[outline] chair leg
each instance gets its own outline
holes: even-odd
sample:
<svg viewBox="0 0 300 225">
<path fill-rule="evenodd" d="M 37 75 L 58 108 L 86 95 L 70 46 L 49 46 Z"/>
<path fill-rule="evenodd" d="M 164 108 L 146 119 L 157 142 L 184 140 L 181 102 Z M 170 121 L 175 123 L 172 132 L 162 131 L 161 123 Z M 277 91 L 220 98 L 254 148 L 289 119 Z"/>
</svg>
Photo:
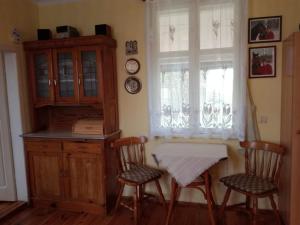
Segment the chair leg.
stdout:
<svg viewBox="0 0 300 225">
<path fill-rule="evenodd" d="M 160 184 L 158 180 L 155 180 L 155 182 L 159 195 L 160 200 L 162 205 L 163 205 L 164 208 L 167 208 L 164 196 L 162 192 L 162 190 Z"/>
<path fill-rule="evenodd" d="M 121 200 L 123 191 L 124 189 L 125 184 L 121 183 L 121 184 L 118 195 L 116 203 L 114 210 L 114 213 L 116 213 L 120 205 Z"/>
<path fill-rule="evenodd" d="M 143 201 L 145 190 L 145 185 L 141 185 L 140 188 L 139 195 L 140 209 L 140 217 L 144 216 L 143 215 Z"/>
<path fill-rule="evenodd" d="M 253 197 L 253 201 L 252 216 L 252 225 L 256 225 L 257 223 L 257 215 L 258 205 L 258 201 L 257 197 Z"/>
<path fill-rule="evenodd" d="M 251 197 L 250 196 L 246 196 L 246 209 L 248 209 L 249 211 L 251 202 Z"/>
<path fill-rule="evenodd" d="M 270 195 L 269 197 L 271 204 L 272 207 L 276 217 L 277 221 L 277 223 L 278 225 L 282 225 L 283 224 L 282 221 L 281 217 L 276 204 L 274 200 L 273 195 Z"/>
<path fill-rule="evenodd" d="M 141 205 L 140 206 L 141 198 L 141 186 L 137 185 L 139 186 L 136 186 L 136 191 L 134 197 L 134 225 L 139 225 L 140 221 L 140 217 Z"/>
<path fill-rule="evenodd" d="M 215 209 L 216 205 L 216 204 L 214 200 L 211 188 L 212 186 L 212 180 L 210 174 L 209 175 L 209 181 L 210 189 L 209 194 L 212 201 L 212 204 Z"/>
<path fill-rule="evenodd" d="M 231 192 L 231 188 L 228 187 L 225 194 L 223 201 L 220 207 L 219 215 L 219 219 L 218 219 L 220 223 L 221 225 L 221 223 L 224 219 L 224 215 L 226 206 L 230 196 Z"/>
<path fill-rule="evenodd" d="M 171 218 L 173 211 L 176 200 L 177 200 L 180 189 L 178 186 L 178 184 L 174 178 L 172 178 L 172 186 L 171 195 L 168 211 L 166 219 L 165 225 L 169 225 L 170 223 Z"/>
<path fill-rule="evenodd" d="M 210 219 L 210 224 L 212 225 L 216 225 L 214 213 L 214 202 L 211 191 L 211 187 L 210 182 L 211 184 L 209 173 L 207 172 L 204 173 L 205 186 L 205 190 L 207 202 L 209 215 Z"/>
<path fill-rule="evenodd" d="M 226 193 L 224 197 L 224 199 L 221 205 L 220 209 L 220 213 L 219 213 L 221 217 L 224 215 L 224 212 L 228 201 L 231 193 L 231 188 L 228 187 L 226 191 Z"/>
</svg>

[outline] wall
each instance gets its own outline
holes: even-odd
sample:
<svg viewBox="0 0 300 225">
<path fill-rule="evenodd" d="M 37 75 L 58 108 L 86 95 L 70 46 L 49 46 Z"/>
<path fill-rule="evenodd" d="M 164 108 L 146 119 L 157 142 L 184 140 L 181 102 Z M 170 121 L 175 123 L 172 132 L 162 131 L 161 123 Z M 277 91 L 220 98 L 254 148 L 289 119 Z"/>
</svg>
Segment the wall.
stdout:
<svg viewBox="0 0 300 225">
<path fill-rule="evenodd" d="M 13 28 L 17 28 L 22 34 L 24 40 L 31 40 L 35 38 L 35 36 L 38 20 L 38 9 L 36 5 L 30 0 L 0 0 L 0 23 L 1 27 L 0 38 L 0 44 L 11 44 L 11 38 L 10 34 Z"/>
<path fill-rule="evenodd" d="M 104 23 L 111 25 L 113 29 L 113 35 L 118 44 L 117 53 L 120 124 L 123 136 L 136 135 L 147 135 L 148 131 L 147 90 L 146 62 L 145 57 L 145 39 L 144 16 L 145 12 L 144 3 L 140 0 L 82 0 L 71 3 L 59 4 L 44 4 L 39 6 L 39 28 L 50 28 L 54 31 L 56 26 L 65 24 L 73 26 L 79 29 L 82 35 L 90 35 L 94 34 L 94 25 Z M 267 116 L 268 122 L 263 124 L 259 124 L 262 138 L 269 141 L 279 142 L 280 138 L 280 125 L 281 71 L 281 43 L 277 44 L 277 77 L 265 79 L 254 79 L 250 81 L 251 90 L 257 107 L 258 117 Z M 273 0 L 249 0 L 249 13 L 250 17 L 254 17 L 278 15 L 283 15 L 283 38 L 298 29 L 299 18 L 296 8 L 300 9 L 300 6 L 297 0 L 277 0 L 275 4 Z M 137 40 L 139 47 L 139 54 L 135 57 L 140 60 L 142 66 L 138 76 L 142 81 L 143 89 L 138 95 L 129 95 L 124 89 L 124 81 L 127 76 L 124 70 L 124 64 L 126 60 L 124 44 L 128 40 Z M 228 144 L 230 157 L 227 162 L 223 162 L 213 170 L 212 174 L 215 179 L 223 175 L 243 170 L 243 162 L 242 154 L 238 151 L 238 141 L 206 140 L 193 139 L 184 141 L 201 142 L 215 142 Z M 184 191 L 184 196 L 180 199 L 188 201 L 198 201 L 199 195 L 193 192 Z M 214 187 L 219 203 L 223 197 L 224 189 L 220 183 L 215 182 Z M 149 152 L 162 140 L 150 141 L 147 147 L 148 151 L 148 162 L 154 164 Z M 169 193 L 169 182 L 166 178 L 163 189 L 165 193 Z"/>
<path fill-rule="evenodd" d="M 18 88 L 19 85 L 22 118 L 23 123 L 22 126 L 25 132 L 26 131 L 30 130 L 30 126 L 28 108 L 29 110 L 28 103 L 26 77 L 23 51 L 22 50 L 22 44 L 13 44 L 10 33 L 15 27 L 22 35 L 23 40 L 34 40 L 38 22 L 38 7 L 30 0 L 0 0 L 0 25 L 1 29 L 0 36 L 0 51 L 12 51 L 17 53 L 18 65 L 18 74 L 13 74 L 18 76 L 18 84 L 16 81 L 13 88 Z M 22 145 L 18 148 L 14 148 L 13 150 L 15 169 L 15 174 L 17 190 L 17 195 L 19 200 L 27 201 L 27 189 L 25 168 L 24 153 Z M 21 133 L 15 135 L 20 135 Z"/>
<path fill-rule="evenodd" d="M 255 103 L 257 107 L 258 120 L 260 120 L 261 116 L 267 116 L 268 120 L 268 124 L 258 124 L 262 135 L 262 139 L 277 142 L 280 140 L 280 126 L 281 96 L 281 83 L 282 61 L 282 43 L 266 43 L 257 45 L 253 44 L 251 47 L 277 45 L 277 78 L 251 79 L 250 84 Z M 256 17 L 280 15 L 283 15 L 283 22 L 282 29 L 283 27 L 282 40 L 286 39 L 292 32 L 298 31 L 298 27 L 300 20 L 300 16 L 298 12 L 300 5 L 298 0 L 276 0 L 276 2 L 269 0 L 260 1 L 258 0 L 249 0 L 249 17 Z"/>
</svg>

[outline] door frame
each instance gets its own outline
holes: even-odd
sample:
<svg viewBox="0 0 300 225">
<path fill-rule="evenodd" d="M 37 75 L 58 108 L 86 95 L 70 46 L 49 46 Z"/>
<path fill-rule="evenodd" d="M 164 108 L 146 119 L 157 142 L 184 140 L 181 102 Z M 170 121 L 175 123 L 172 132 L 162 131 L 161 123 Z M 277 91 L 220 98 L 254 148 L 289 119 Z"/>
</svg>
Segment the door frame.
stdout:
<svg viewBox="0 0 300 225">
<path fill-rule="evenodd" d="M 20 135 L 31 130 L 31 121 L 29 109 L 28 104 L 29 106 L 28 89 L 28 80 L 26 75 L 25 56 L 22 45 L 9 44 L 7 45 L 0 45 L 0 53 L 3 59 L 2 63 L 4 63 L 4 58 L 6 53 L 10 53 L 15 54 L 15 65 L 17 69 L 14 74 L 9 74 L 9 81 L 7 78 L 5 67 L 3 67 L 3 72 L 6 79 L 6 86 L 9 82 L 14 85 L 14 87 L 17 92 L 13 99 L 11 97 L 6 90 L 6 97 L 8 104 L 8 112 L 12 129 L 10 133 L 12 142 L 12 150 L 14 169 L 16 192 L 17 200 L 22 201 L 28 201 L 28 193 L 26 172 L 25 161 L 25 156 L 23 140 Z M 17 101 L 12 108 L 11 106 L 10 101 Z M 13 118 L 17 115 L 18 118 Z M 16 130 L 16 123 L 18 126 Z M 11 113 L 13 110 L 14 114 Z"/>
<path fill-rule="evenodd" d="M 12 140 L 10 125 L 10 121 L 8 99 L 7 84 L 5 70 L 5 66 L 4 53 L 0 52 L 0 96 L 3 107 L 1 107 L 0 112 L 1 116 L 0 125 L 0 137 L 1 143 L 0 141 L 2 151 L 0 152 L 2 157 L 1 163 L 3 171 L 3 182 L 4 182 L 0 188 L 0 201 L 16 201 L 17 199 L 16 189 L 15 174 L 13 159 Z"/>
</svg>

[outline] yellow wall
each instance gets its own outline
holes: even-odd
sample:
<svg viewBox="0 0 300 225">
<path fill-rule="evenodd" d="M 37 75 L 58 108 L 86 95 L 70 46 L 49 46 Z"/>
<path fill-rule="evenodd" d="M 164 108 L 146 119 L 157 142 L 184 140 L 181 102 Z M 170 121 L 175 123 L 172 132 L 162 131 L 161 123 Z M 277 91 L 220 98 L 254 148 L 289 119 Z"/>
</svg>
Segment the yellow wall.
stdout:
<svg viewBox="0 0 300 225">
<path fill-rule="evenodd" d="M 112 26 L 113 30 L 113 35 L 118 44 L 117 53 L 119 100 L 120 126 L 124 136 L 135 135 L 148 135 L 147 84 L 145 53 L 145 31 L 144 22 L 145 12 L 144 3 L 140 0 L 82 0 L 74 3 L 43 5 L 39 5 L 39 28 L 50 28 L 54 31 L 56 26 L 61 25 L 70 25 L 79 29 L 82 35 L 90 35 L 94 34 L 94 25 L 99 24 L 106 23 Z M 258 111 L 258 117 L 267 115 L 268 123 L 258 125 L 261 131 L 262 139 L 270 141 L 279 142 L 280 138 L 280 109 L 281 87 L 281 43 L 276 44 L 277 48 L 277 57 L 278 61 L 277 66 L 277 77 L 265 79 L 254 79 L 250 81 L 251 88 L 256 106 Z M 300 20 L 296 9 L 300 9 L 300 3 L 296 0 L 249 0 L 249 13 L 250 17 L 283 15 L 283 38 L 298 29 L 298 24 Z M 139 94 L 135 95 L 128 94 L 124 89 L 124 81 L 128 76 L 124 70 L 124 64 L 127 59 L 124 46 L 126 40 L 137 40 L 139 47 L 139 54 L 135 57 L 139 59 L 141 63 L 141 70 L 137 76 L 142 80 L 143 88 Z M 223 163 L 213 170 L 213 175 L 216 180 L 220 176 L 243 170 L 243 164 L 242 155 L 238 150 L 238 141 L 204 140 L 204 142 L 216 142 L 228 144 L 230 149 L 230 159 Z M 222 198 L 224 193 L 224 189 L 220 183 L 216 182 L 214 188 L 218 198 L 218 203 Z M 197 201 L 198 197 L 194 192 L 185 192 L 181 200 L 192 201 Z M 161 141 L 151 141 L 147 147 L 149 152 Z M 166 179 L 164 182 L 164 192 L 169 194 L 169 183 Z M 150 155 L 148 157 L 149 163 L 154 163 Z M 200 141 L 202 140 L 193 139 L 188 141 Z"/>
<path fill-rule="evenodd" d="M 19 58 L 20 81 L 21 87 L 20 85 L 21 90 L 20 91 L 22 97 L 21 103 L 24 105 L 22 106 L 24 117 L 24 128 L 27 132 L 30 128 L 29 115 L 28 111 L 29 107 L 28 99 L 27 94 L 27 84 L 25 60 L 22 44 L 15 44 L 12 39 L 11 34 L 12 30 L 15 28 L 20 32 L 22 37 L 22 41 L 34 40 L 36 37 L 36 30 L 38 27 L 38 8 L 36 4 L 31 0 L 0 0 L 0 25 L 1 29 L 0 36 L 0 46 L 1 50 L 8 50 L 17 51 Z"/>
<path fill-rule="evenodd" d="M 13 28 L 17 28 L 21 33 L 24 38 L 23 40 L 34 40 L 38 22 L 38 9 L 36 5 L 30 0 L 0 0 L 0 25 L 1 29 L 0 36 L 0 44 L 11 44 L 11 38 L 10 34 Z"/>
</svg>

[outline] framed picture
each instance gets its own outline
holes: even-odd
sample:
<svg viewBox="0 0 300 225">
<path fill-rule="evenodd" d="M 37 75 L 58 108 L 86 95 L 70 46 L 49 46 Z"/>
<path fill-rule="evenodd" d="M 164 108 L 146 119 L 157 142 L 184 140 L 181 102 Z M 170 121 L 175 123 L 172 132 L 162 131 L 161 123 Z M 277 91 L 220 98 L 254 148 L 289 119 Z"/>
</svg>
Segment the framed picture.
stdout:
<svg viewBox="0 0 300 225">
<path fill-rule="evenodd" d="M 273 42 L 280 42 L 281 40 L 282 17 L 283 16 L 275 16 L 273 17 L 269 17 L 251 18 L 249 19 L 248 30 L 248 42 L 251 43 Z"/>
<path fill-rule="evenodd" d="M 257 78 L 272 77 L 276 77 L 276 46 L 269 46 L 265 47 L 261 47 L 249 48 L 249 78 Z"/>
<path fill-rule="evenodd" d="M 126 41 L 125 45 L 126 49 L 126 55 L 131 55 L 138 54 L 138 43 L 135 39 L 135 41 Z"/>
</svg>

